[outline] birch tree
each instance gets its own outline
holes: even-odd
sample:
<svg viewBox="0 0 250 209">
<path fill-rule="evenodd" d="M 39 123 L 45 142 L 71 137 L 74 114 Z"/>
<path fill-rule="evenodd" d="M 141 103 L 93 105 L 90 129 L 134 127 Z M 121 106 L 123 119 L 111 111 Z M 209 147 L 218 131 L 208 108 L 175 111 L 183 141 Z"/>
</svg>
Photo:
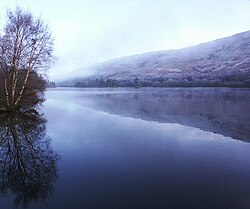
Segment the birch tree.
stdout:
<svg viewBox="0 0 250 209">
<path fill-rule="evenodd" d="M 44 23 L 41 18 L 35 18 L 30 12 L 17 8 L 13 11 L 7 11 L 7 22 L 3 30 L 3 33 L 0 37 L 0 67 L 2 77 L 1 82 L 3 82 L 2 86 L 5 97 L 5 104 L 9 109 L 13 109 L 19 106 L 19 104 L 22 100 L 32 73 L 33 72 L 41 76 L 46 75 L 46 71 L 53 61 L 53 39 L 47 24 Z"/>
</svg>

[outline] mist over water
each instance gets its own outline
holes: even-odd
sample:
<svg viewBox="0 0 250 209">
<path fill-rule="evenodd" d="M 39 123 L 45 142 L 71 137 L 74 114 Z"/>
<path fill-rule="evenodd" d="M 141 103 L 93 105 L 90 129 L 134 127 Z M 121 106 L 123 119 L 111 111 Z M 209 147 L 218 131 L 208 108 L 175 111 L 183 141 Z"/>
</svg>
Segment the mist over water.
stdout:
<svg viewBox="0 0 250 209">
<path fill-rule="evenodd" d="M 193 0 L 130 0 L 124 1 L 108 0 L 62 1 L 2 0 L 0 6 L 0 84 L 0 209 L 7 209 L 250 209 L 250 203 L 250 50 L 250 0 L 211 0 L 207 1 Z"/>
<path fill-rule="evenodd" d="M 249 102 L 249 89 L 240 89 L 216 88 L 212 89 L 200 88 L 146 89 L 97 89 L 57 88 L 46 91 L 46 103 L 39 111 L 43 112 L 47 122 L 46 136 L 51 137 L 51 145 L 43 153 L 43 157 L 51 148 L 60 158 L 56 161 L 57 171 L 57 177 L 51 186 L 53 192 L 48 193 L 44 200 L 40 199 L 29 201 L 30 208 L 97 208 L 129 208 L 133 209 L 176 208 L 203 208 L 207 209 L 222 208 L 249 208 L 250 184 L 248 180 L 250 176 L 250 163 Z M 15 193 L 12 189 L 0 197 L 1 203 L 7 208 L 13 208 Z"/>
</svg>

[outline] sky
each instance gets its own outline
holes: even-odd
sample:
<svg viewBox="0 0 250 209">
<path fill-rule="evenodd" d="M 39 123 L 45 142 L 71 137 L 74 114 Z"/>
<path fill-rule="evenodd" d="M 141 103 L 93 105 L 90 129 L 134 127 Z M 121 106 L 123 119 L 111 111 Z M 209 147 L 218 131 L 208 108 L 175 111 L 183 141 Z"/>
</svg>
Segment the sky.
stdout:
<svg viewBox="0 0 250 209">
<path fill-rule="evenodd" d="M 189 46 L 217 39 L 245 31 L 250 30 L 250 0 L 66 0 L 0 0 L 0 29 L 5 24 L 6 9 L 12 9 L 18 6 L 22 8 L 30 10 L 35 16 L 40 17 L 47 22 L 55 40 L 55 51 L 56 61 L 49 71 L 49 75 L 52 81 L 64 76 L 73 71 L 83 68 L 92 64 L 102 62 L 110 59 L 153 51 L 183 48 Z"/>
</svg>

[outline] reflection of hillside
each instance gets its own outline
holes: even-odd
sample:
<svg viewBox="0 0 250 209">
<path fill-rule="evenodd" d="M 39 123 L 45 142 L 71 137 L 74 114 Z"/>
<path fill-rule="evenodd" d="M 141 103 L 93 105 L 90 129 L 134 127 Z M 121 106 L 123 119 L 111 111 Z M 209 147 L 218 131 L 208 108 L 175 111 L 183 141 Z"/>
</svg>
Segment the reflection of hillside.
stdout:
<svg viewBox="0 0 250 209">
<path fill-rule="evenodd" d="M 247 89 L 203 89 L 196 88 L 189 89 L 162 89 L 158 90 L 138 91 L 128 93 L 116 94 L 104 94 L 92 96 L 90 98 L 94 97 L 97 107 L 105 111 L 116 114 L 149 120 L 171 123 L 177 123 L 198 128 L 231 137 L 239 140 L 250 141 L 250 113 L 249 109 L 250 103 L 250 91 Z"/>
<path fill-rule="evenodd" d="M 18 113 L 11 115 L 1 115 L 0 120 L 0 195 L 6 195 L 10 192 L 14 196 L 16 206 L 21 205 L 26 209 L 31 201 L 39 200 L 45 200 L 52 190 L 56 175 L 56 166 L 57 156 L 50 147 L 50 139 L 46 135 L 46 125 L 45 127 L 46 120 L 35 111 L 29 111 L 25 113 Z"/>
</svg>

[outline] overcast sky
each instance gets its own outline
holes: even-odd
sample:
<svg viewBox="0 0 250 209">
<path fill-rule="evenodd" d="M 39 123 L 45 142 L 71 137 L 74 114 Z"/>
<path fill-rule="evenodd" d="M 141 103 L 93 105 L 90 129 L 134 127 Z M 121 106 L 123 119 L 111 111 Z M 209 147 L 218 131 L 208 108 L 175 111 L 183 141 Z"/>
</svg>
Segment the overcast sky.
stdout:
<svg viewBox="0 0 250 209">
<path fill-rule="evenodd" d="M 53 80 L 62 74 L 79 69 L 91 64 L 104 61 L 109 59 L 151 51 L 181 48 L 212 40 L 248 30 L 250 30 L 250 0 L 0 0 L 0 26 L 4 25 L 4 20 L 6 12 L 6 8 L 15 8 L 17 5 L 23 8 L 28 9 L 36 16 L 41 16 L 49 25 L 55 39 L 55 54 L 58 59 L 56 63 L 50 68 L 50 75 Z"/>
</svg>

